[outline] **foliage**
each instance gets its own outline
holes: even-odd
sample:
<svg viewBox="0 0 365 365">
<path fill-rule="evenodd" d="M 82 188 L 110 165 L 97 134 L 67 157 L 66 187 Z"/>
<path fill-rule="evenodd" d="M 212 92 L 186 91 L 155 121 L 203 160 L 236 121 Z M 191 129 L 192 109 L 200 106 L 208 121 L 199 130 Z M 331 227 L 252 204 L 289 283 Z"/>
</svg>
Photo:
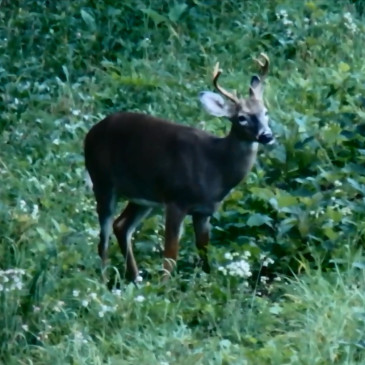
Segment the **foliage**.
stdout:
<svg viewBox="0 0 365 365">
<path fill-rule="evenodd" d="M 365 137 L 365 87 L 363 3 L 359 0 L 335 2 L 328 0 L 304 1 L 275 0 L 243 1 L 234 0 L 212 1 L 94 1 L 0 0 L 0 181 L 0 311 L 0 360 L 6 364 L 327 364 L 364 364 L 364 257 L 361 250 L 365 236 Z M 224 70 L 224 85 L 246 94 L 249 79 L 256 70 L 252 58 L 264 50 L 273 62 L 265 93 L 278 143 L 272 148 L 261 148 L 258 162 L 247 180 L 231 193 L 214 217 L 210 259 L 215 270 L 208 277 L 192 266 L 196 256 L 188 220 L 176 276 L 165 286 L 158 282 L 163 225 L 161 214 L 149 218 L 137 234 L 136 255 L 147 279 L 137 288 L 124 282 L 122 259 L 117 247 L 112 244 L 110 272 L 116 273 L 112 291 L 102 283 L 96 248 L 98 229 L 93 196 L 84 183 L 82 144 L 86 131 L 105 115 L 117 110 L 139 110 L 202 128 L 219 136 L 228 130 L 227 122 L 208 117 L 196 104 L 197 92 L 211 87 L 211 70 L 218 60 Z"/>
</svg>

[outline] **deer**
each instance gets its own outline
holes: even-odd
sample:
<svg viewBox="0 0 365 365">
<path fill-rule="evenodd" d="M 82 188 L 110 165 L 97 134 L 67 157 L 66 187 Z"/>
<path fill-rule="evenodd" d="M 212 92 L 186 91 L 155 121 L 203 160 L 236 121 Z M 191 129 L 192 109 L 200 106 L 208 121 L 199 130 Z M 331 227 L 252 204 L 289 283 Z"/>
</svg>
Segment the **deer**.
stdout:
<svg viewBox="0 0 365 365">
<path fill-rule="evenodd" d="M 269 68 L 269 57 L 262 52 L 256 60 L 260 67 L 260 75 L 252 76 L 249 87 L 249 95 L 245 98 L 239 98 L 236 92 L 229 92 L 217 83 L 222 71 L 217 62 L 213 72 L 213 86 L 217 92 L 203 91 L 199 93 L 199 99 L 204 109 L 213 116 L 227 118 L 230 123 L 230 132 L 224 137 L 217 137 L 200 129 L 137 112 L 117 112 L 106 117 L 91 127 L 84 140 L 84 153 L 86 170 L 91 179 L 100 227 L 100 238 L 98 246 L 98 252 L 104 268 L 107 261 L 107 253 L 110 236 L 113 230 L 125 260 L 125 279 L 134 282 L 138 281 L 140 277 L 132 246 L 132 236 L 137 227 L 153 208 L 159 206 L 165 208 L 165 221 L 163 261 L 163 278 L 169 278 L 174 270 L 177 261 L 181 229 L 185 216 L 191 215 L 200 265 L 204 272 L 209 273 L 208 248 L 210 237 L 210 219 L 228 193 L 246 177 L 255 163 L 259 144 L 265 145 L 274 143 L 275 139 L 269 124 L 269 115 L 263 99 L 264 84 Z M 113 221 L 117 203 L 120 198 L 127 200 L 126 206 L 119 216 Z"/>
</svg>

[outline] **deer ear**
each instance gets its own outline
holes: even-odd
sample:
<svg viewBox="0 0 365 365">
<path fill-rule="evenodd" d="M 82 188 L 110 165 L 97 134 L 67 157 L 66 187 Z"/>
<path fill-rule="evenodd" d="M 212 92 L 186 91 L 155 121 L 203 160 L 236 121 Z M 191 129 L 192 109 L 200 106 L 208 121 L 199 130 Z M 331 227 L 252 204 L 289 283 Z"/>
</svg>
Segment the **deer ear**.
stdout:
<svg viewBox="0 0 365 365">
<path fill-rule="evenodd" d="M 199 99 L 204 109 L 210 114 L 214 116 L 221 117 L 231 117 L 230 107 L 227 103 L 219 94 L 213 92 L 207 91 L 203 91 L 205 92 L 200 92 L 199 97 Z"/>
<path fill-rule="evenodd" d="M 249 93 L 250 97 L 259 98 L 261 98 L 263 93 L 262 84 L 260 79 L 259 76 L 255 75 L 253 76 L 252 76 L 250 84 Z"/>
</svg>

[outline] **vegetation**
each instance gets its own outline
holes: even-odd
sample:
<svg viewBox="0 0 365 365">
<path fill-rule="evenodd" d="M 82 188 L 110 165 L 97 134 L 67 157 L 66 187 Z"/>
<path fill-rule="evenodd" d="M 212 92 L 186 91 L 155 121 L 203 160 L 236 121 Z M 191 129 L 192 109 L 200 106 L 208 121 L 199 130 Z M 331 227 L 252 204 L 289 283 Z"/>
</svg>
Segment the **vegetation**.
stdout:
<svg viewBox="0 0 365 365">
<path fill-rule="evenodd" d="M 7 364 L 144 364 L 152 365 L 183 364 L 365 364 L 365 258 L 362 248 L 365 237 L 365 66 L 364 3 L 360 0 L 321 0 L 303 1 L 279 0 L 165 1 L 92 1 L 0 0 L 0 184 L 0 362 Z M 251 75 L 258 70 L 251 59 L 263 51 L 269 55 L 272 65 L 265 92 L 278 144 L 260 150 L 259 160 L 247 180 L 231 193 L 213 219 L 213 237 L 209 254 L 214 270 L 209 277 L 193 266 L 196 255 L 190 221 L 187 221 L 177 272 L 166 286 L 159 283 L 164 220 L 161 214 L 150 217 L 136 234 L 136 254 L 145 279 L 138 287 L 123 281 L 123 260 L 114 239 L 110 248 L 110 277 L 116 276 L 111 289 L 102 282 L 97 247 L 98 225 L 92 193 L 85 185 L 82 146 L 86 131 L 105 115 L 118 110 L 138 110 L 201 128 L 220 136 L 229 129 L 228 122 L 207 116 L 197 103 L 198 92 L 211 88 L 211 71 L 218 60 L 224 71 L 224 86 L 246 94 Z"/>
</svg>

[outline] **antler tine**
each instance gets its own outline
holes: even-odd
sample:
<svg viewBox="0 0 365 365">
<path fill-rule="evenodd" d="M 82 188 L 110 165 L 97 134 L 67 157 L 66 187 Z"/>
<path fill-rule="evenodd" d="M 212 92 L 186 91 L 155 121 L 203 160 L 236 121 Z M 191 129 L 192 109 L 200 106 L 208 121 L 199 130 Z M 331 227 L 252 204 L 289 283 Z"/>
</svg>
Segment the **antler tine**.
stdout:
<svg viewBox="0 0 365 365">
<path fill-rule="evenodd" d="M 217 62 L 214 68 L 213 75 L 213 84 L 214 86 L 217 90 L 219 92 L 226 97 L 232 101 L 236 104 L 240 103 L 239 102 L 239 98 L 238 100 L 237 96 L 232 93 L 229 92 L 223 88 L 218 84 L 218 79 L 222 72 L 222 71 L 219 67 L 219 62 Z"/>
<path fill-rule="evenodd" d="M 267 76 L 269 69 L 269 65 L 270 63 L 269 58 L 265 53 L 261 53 L 260 56 L 263 60 L 262 62 L 261 60 L 257 58 L 253 59 L 258 63 L 261 68 L 261 76 L 263 79 Z"/>
</svg>

